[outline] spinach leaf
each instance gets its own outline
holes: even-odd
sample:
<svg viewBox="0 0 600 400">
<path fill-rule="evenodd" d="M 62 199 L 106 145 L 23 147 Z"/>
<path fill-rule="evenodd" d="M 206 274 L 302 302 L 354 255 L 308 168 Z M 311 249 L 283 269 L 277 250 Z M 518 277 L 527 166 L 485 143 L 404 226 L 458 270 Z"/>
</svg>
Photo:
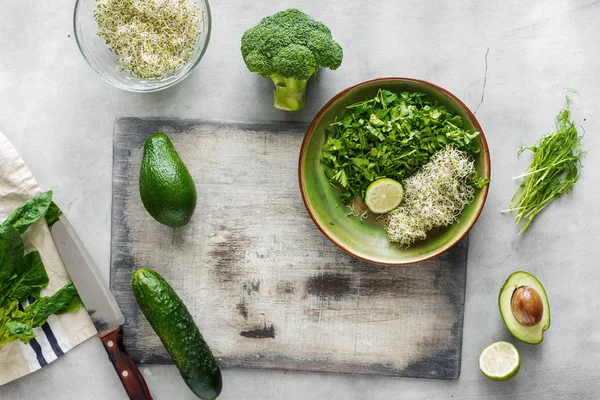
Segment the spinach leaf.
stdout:
<svg viewBox="0 0 600 400">
<path fill-rule="evenodd" d="M 83 307 L 83 304 L 81 299 L 78 293 L 76 291 L 75 293 L 67 303 L 61 308 L 57 311 L 54 313 L 58 315 L 73 312 L 78 310 Z"/>
<path fill-rule="evenodd" d="M 35 336 L 32 327 L 23 323 L 12 321 L 6 323 L 7 334 L 6 332 L 6 337 L 0 337 L 0 346 L 11 341 L 18 339 L 27 345 Z"/>
<path fill-rule="evenodd" d="M 8 287 L 15 278 L 16 278 L 15 271 L 22 268 L 24 251 L 24 245 L 20 233 L 11 225 L 0 225 L 0 293 L 5 293 Z"/>
<path fill-rule="evenodd" d="M 49 227 L 50 228 L 59 220 L 63 213 L 62 212 L 57 205 L 53 202 L 52 201 L 45 215 L 46 220 Z"/>
<path fill-rule="evenodd" d="M 26 254 L 20 267 L 16 269 L 15 273 L 16 277 L 11 282 L 11 286 L 2 294 L 0 294 L 0 301 L 6 298 L 16 300 L 21 302 L 30 297 L 38 298 L 42 288 L 46 287 L 49 282 L 49 279 L 38 251 L 33 251 Z"/>
<path fill-rule="evenodd" d="M 19 233 L 23 233 L 34 223 L 45 215 L 52 202 L 52 191 L 46 191 L 30 199 L 17 208 L 11 215 L 9 215 L 2 225 L 12 225 L 17 229 Z"/>
<path fill-rule="evenodd" d="M 38 327 L 44 324 L 49 316 L 64 308 L 72 299 L 76 294 L 76 289 L 72 282 L 70 282 L 50 297 L 41 297 L 31 304 L 25 309 L 23 319 L 19 321 L 31 326 L 33 328 Z"/>
<path fill-rule="evenodd" d="M 25 339 L 23 343 L 28 343 L 31 338 L 26 337 L 29 335 L 19 334 L 15 332 L 19 332 L 23 333 L 26 332 L 26 328 L 22 327 L 19 330 L 19 327 L 12 326 L 12 330 L 8 328 L 11 324 L 18 323 L 24 317 L 24 313 L 18 309 L 19 302 L 15 300 L 8 302 L 4 302 L 0 310 L 0 346 L 20 338 Z"/>
<path fill-rule="evenodd" d="M 21 235 L 30 226 L 46 214 L 49 225 L 57 221 L 62 213 L 52 201 L 52 192 L 48 191 L 29 200 L 23 204 L 0 225 L 0 346 L 15 340 L 20 340 L 24 343 L 28 343 L 35 336 L 33 329 L 44 324 L 50 315 L 71 312 L 79 309 L 82 305 L 81 299 L 72 283 L 67 284 L 53 295 L 48 297 L 40 297 L 40 292 L 49 282 L 39 251 L 33 251 L 25 255 L 24 245 Z M 19 310 L 19 303 L 29 298 L 37 299 L 23 311 Z"/>
<path fill-rule="evenodd" d="M 11 319 L 19 319 L 23 317 L 23 312 L 19 310 L 18 305 L 19 307 L 19 301 L 13 300 L 9 302 L 4 302 L 0 310 L 0 323 L 2 323 L 0 326 L 4 326 L 7 321 Z"/>
<path fill-rule="evenodd" d="M 26 344 L 35 336 L 32 329 L 42 326 L 50 315 L 76 311 L 81 305 L 81 301 L 73 284 L 69 283 L 58 291 L 53 296 L 39 298 L 22 311 L 18 309 L 19 302 L 16 300 L 8 301 L 4 301 L 0 310 L 0 346 L 15 340 L 20 340 Z"/>
</svg>

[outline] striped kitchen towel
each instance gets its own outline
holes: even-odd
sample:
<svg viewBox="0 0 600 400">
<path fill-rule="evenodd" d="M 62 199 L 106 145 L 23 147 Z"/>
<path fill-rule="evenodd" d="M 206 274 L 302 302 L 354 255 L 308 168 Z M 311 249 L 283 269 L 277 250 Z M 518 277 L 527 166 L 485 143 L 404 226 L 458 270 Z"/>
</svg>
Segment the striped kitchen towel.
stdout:
<svg viewBox="0 0 600 400">
<path fill-rule="evenodd" d="M 0 347 L 0 385 L 1 385 L 44 367 L 77 345 L 96 334 L 96 330 L 84 308 L 79 311 L 58 316 L 52 315 L 42 327 L 34 329 L 35 337 L 27 346 L 18 340 Z M 23 202 L 42 191 L 18 153 L 5 136 L 0 133 L 0 222 Z M 27 230 L 23 235 L 26 251 L 39 250 L 49 278 L 49 285 L 41 292 L 44 296 L 52 294 L 70 281 L 69 277 L 55 246 L 46 222 L 42 219 Z M 24 308 L 30 303 L 26 301 L 20 306 Z"/>
</svg>

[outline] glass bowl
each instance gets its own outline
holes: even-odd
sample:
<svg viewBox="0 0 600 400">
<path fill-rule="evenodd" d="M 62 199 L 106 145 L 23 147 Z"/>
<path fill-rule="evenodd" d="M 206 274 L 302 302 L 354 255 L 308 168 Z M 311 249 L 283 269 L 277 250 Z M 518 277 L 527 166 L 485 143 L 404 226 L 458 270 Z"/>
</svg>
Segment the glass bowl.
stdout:
<svg viewBox="0 0 600 400">
<path fill-rule="evenodd" d="M 104 79 L 115 86 L 132 92 L 151 92 L 161 90 L 172 86 L 178 83 L 188 76 L 200 61 L 206 50 L 209 41 L 211 29 L 211 18 L 209 5 L 207 0 L 192 0 L 200 12 L 200 19 L 199 35 L 196 42 L 194 51 L 187 62 L 175 71 L 159 79 L 153 78 L 146 79 L 138 77 L 127 71 L 122 71 L 117 62 L 114 52 L 110 51 L 104 40 L 97 35 L 98 27 L 93 15 L 97 0 L 76 0 L 74 12 L 74 32 L 79 49 L 90 66 Z"/>
</svg>

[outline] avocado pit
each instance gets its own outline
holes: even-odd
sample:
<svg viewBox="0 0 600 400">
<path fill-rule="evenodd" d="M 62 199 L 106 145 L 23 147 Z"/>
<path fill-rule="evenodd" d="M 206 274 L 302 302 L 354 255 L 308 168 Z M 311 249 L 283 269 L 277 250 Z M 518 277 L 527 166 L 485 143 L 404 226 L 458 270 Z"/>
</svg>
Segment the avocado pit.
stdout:
<svg viewBox="0 0 600 400">
<path fill-rule="evenodd" d="M 511 309 L 515 318 L 521 325 L 528 326 L 534 326 L 540 323 L 543 315 L 543 304 L 540 294 L 534 289 L 527 286 L 521 286 L 514 291 L 511 300 Z"/>
</svg>

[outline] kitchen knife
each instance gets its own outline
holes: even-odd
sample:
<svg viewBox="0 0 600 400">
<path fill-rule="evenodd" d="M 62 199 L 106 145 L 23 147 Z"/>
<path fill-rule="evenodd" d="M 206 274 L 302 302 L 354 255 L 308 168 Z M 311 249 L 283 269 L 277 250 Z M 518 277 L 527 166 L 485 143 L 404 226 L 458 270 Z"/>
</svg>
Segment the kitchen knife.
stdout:
<svg viewBox="0 0 600 400">
<path fill-rule="evenodd" d="M 143 377 L 133 361 L 124 348 L 122 340 L 122 325 L 125 319 L 112 294 L 99 273 L 92 259 L 64 214 L 51 228 L 51 233 L 58 251 L 86 309 L 98 332 L 110 359 L 116 370 L 125 389 L 131 400 L 151 400 L 152 398 Z"/>
</svg>

